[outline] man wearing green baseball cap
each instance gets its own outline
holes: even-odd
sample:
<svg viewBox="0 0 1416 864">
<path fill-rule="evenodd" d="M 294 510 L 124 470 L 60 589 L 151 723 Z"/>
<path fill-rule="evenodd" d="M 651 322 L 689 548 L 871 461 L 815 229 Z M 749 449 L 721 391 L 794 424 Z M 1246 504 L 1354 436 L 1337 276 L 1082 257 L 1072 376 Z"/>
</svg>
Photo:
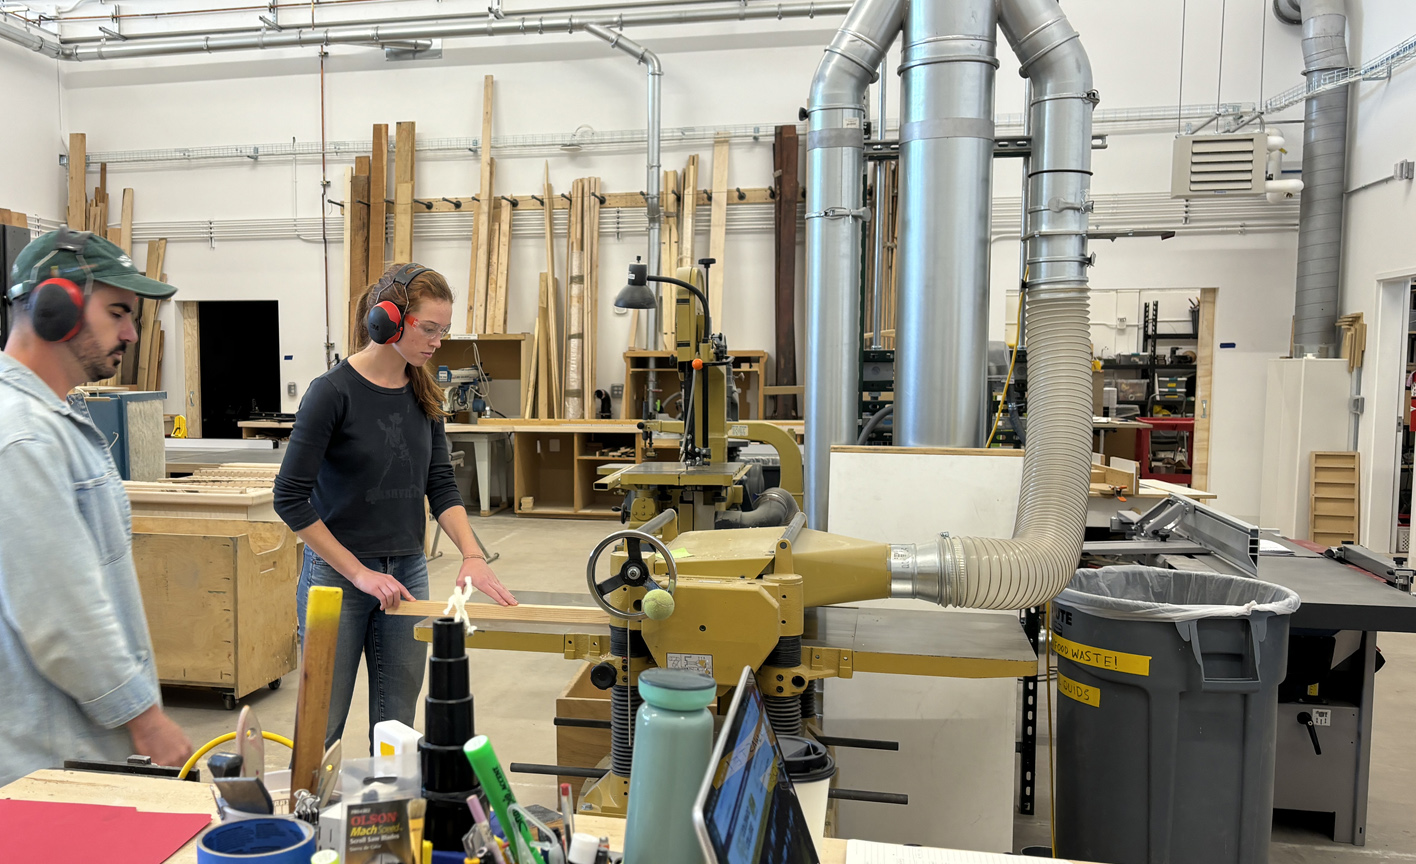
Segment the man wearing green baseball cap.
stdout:
<svg viewBox="0 0 1416 864">
<path fill-rule="evenodd" d="M 139 296 L 169 298 L 176 289 L 142 275 L 118 246 L 93 234 L 62 228 L 33 240 L 16 258 L 7 295 L 15 325 L 0 357 L 0 473 L 7 491 L 0 498 L 0 676 L 8 691 L 0 708 L 0 786 L 40 768 L 61 767 L 66 758 L 120 761 L 138 753 L 161 765 L 181 765 L 193 751 L 185 734 L 163 711 L 150 638 L 132 558 L 130 506 L 104 436 L 93 424 L 82 399 L 66 397 L 77 385 L 113 376 L 126 344 L 138 340 L 132 316 Z"/>
</svg>

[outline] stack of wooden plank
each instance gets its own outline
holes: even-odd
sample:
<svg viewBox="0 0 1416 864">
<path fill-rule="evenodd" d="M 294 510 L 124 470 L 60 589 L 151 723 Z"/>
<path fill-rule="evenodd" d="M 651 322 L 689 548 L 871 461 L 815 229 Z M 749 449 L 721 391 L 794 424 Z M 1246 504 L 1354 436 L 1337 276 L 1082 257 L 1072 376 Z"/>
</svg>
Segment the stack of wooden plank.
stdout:
<svg viewBox="0 0 1416 864">
<path fill-rule="evenodd" d="M 360 299 L 370 283 L 370 266 L 375 263 L 382 273 L 383 257 L 383 245 L 379 243 L 377 263 L 371 260 L 372 212 L 372 157 L 358 156 L 352 169 L 346 169 L 343 216 L 344 222 L 345 289 L 346 309 L 345 354 L 352 354 L 361 324 L 358 320 L 357 307 Z M 378 134 L 375 126 L 375 139 Z"/>
<path fill-rule="evenodd" d="M 596 380 L 596 332 L 598 328 L 598 295 L 599 215 L 603 198 L 600 178 L 581 178 L 572 183 L 570 218 L 567 242 L 566 363 L 565 368 L 564 417 L 568 419 L 595 419 L 593 394 Z"/>
<path fill-rule="evenodd" d="M 480 184 L 474 207 L 474 228 L 472 238 L 472 262 L 469 283 L 467 333 L 480 335 L 497 331 L 490 328 L 500 321 L 503 331 L 505 319 L 505 302 L 503 298 L 500 318 L 496 312 L 495 284 L 498 272 L 493 260 L 494 251 L 500 251 L 500 236 L 494 235 L 494 219 L 497 215 L 495 191 L 495 160 L 491 154 L 493 96 L 494 76 L 486 75 L 484 79 L 481 131 L 479 140 Z M 505 227 L 508 240 L 510 232 L 510 209 L 508 201 Z M 502 227 L 501 220 L 496 220 L 497 230 Z"/>
<path fill-rule="evenodd" d="M 0 207 L 0 226 L 6 226 L 22 228 L 28 228 L 28 218 L 25 213 L 12 211 Z"/>
<path fill-rule="evenodd" d="M 389 266 L 413 262 L 413 218 L 415 205 L 422 206 L 415 196 L 416 124 L 410 121 L 396 123 L 392 195 L 390 199 L 388 123 L 373 124 L 370 156 L 357 156 L 353 169 L 346 169 L 343 214 L 344 223 L 345 293 L 347 312 L 345 336 L 345 352 L 353 353 L 362 324 L 356 313 L 358 303 L 369 286 L 378 280 Z M 392 254 L 389 258 L 389 203 L 392 207 Z"/>
<path fill-rule="evenodd" d="M 898 230 L 898 165 L 896 161 L 885 162 L 885 181 L 882 188 L 875 189 L 875 175 L 872 171 L 871 197 L 883 196 L 885 217 L 883 224 L 873 219 L 867 223 L 865 274 L 866 281 L 864 319 L 867 343 L 871 341 L 874 318 L 876 233 L 883 231 L 885 242 L 881 248 L 883 260 L 881 302 L 881 343 L 885 349 L 895 348 L 896 306 L 895 276 Z"/>
<path fill-rule="evenodd" d="M 523 389 L 522 416 L 527 418 L 556 419 L 564 414 L 560 376 L 561 340 L 559 322 L 559 281 L 555 275 L 553 203 L 555 199 L 549 177 L 548 162 L 544 169 L 543 194 L 543 220 L 547 267 L 539 276 L 538 313 L 533 331 L 532 366 L 527 384 Z"/>
<path fill-rule="evenodd" d="M 126 187 L 122 194 L 119 224 L 110 227 L 106 164 L 100 164 L 98 185 L 90 199 L 86 185 L 87 154 L 85 133 L 72 133 L 69 140 L 67 225 L 74 230 L 92 232 L 116 244 L 128 255 L 132 256 L 132 237 L 134 190 Z M 157 390 L 162 386 L 160 369 L 163 353 L 163 335 L 158 315 L 162 301 L 139 297 L 139 304 L 134 313 L 140 340 L 128 346 L 115 374 L 99 383 L 112 386 L 127 386 L 141 390 Z M 150 278 L 166 281 L 163 265 L 167 241 L 163 239 L 149 242 L 146 273 Z"/>
</svg>

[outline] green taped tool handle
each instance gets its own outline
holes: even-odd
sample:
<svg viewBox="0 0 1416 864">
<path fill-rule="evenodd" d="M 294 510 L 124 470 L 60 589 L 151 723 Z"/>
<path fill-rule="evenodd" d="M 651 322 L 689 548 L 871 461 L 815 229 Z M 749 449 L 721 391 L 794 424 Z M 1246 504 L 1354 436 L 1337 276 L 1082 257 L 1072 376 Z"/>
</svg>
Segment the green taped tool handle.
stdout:
<svg viewBox="0 0 1416 864">
<path fill-rule="evenodd" d="M 509 850 L 515 855 L 518 844 L 512 838 L 513 829 L 523 839 L 531 857 L 530 861 L 518 861 L 518 864 L 545 864 L 532 845 L 533 841 L 529 827 L 521 815 L 510 810 L 511 805 L 516 803 L 516 799 L 489 739 L 484 735 L 472 737 L 464 746 L 464 753 L 485 793 L 500 824 L 507 837 Z"/>
</svg>

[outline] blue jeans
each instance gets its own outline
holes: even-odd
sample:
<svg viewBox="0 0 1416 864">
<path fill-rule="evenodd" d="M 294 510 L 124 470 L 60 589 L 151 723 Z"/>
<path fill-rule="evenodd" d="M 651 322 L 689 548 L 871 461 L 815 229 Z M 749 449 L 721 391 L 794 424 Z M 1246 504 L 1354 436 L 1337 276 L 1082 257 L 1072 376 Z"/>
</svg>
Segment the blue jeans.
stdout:
<svg viewBox="0 0 1416 864">
<path fill-rule="evenodd" d="M 337 587 L 344 590 L 335 660 L 325 747 L 341 739 L 351 704 L 361 653 L 366 660 L 369 684 L 369 724 L 371 753 L 373 725 L 384 720 L 398 720 L 412 727 L 425 673 L 427 645 L 414 639 L 415 617 L 389 615 L 380 610 L 377 599 L 363 592 L 306 546 L 297 591 L 297 605 L 300 639 L 303 644 L 308 589 L 317 586 Z M 359 559 L 367 568 L 394 576 L 418 600 L 428 600 L 428 578 L 425 557 L 417 555 Z"/>
</svg>

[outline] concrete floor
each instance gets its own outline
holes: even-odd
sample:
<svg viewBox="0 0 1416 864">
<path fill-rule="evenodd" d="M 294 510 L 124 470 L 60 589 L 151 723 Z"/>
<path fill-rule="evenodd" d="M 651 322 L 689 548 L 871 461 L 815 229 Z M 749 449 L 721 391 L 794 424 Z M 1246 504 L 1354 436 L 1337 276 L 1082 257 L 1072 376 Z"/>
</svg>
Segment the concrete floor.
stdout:
<svg viewBox="0 0 1416 864">
<path fill-rule="evenodd" d="M 1341 864 L 1345 862 L 1416 861 L 1416 825 L 1408 812 L 1410 790 L 1416 789 L 1416 762 L 1402 732 L 1406 718 L 1416 716 L 1416 635 L 1387 634 L 1379 642 L 1388 662 L 1377 678 L 1368 822 L 1367 847 L 1332 843 L 1315 828 L 1284 819 L 1275 827 L 1271 864 Z M 555 759 L 554 701 L 576 667 L 559 656 L 509 652 L 471 651 L 472 687 L 476 700 L 476 729 L 492 739 L 503 762 L 553 763 Z M 473 525 L 489 549 L 502 555 L 493 567 L 512 590 L 584 592 L 584 560 L 596 542 L 616 526 L 615 522 L 520 518 L 506 513 L 489 518 L 473 518 Z M 197 745 L 235 728 L 236 713 L 223 710 L 218 696 L 194 690 L 169 689 L 163 694 L 171 714 Z M 292 672 L 278 691 L 259 691 L 242 702 L 253 706 L 266 730 L 288 734 L 293 728 L 297 678 Z M 1015 817 L 1015 848 L 1049 844 L 1046 726 L 1040 743 L 1037 817 Z M 368 756 L 367 682 L 362 668 L 345 731 L 345 756 Z M 429 564 L 431 597 L 446 597 L 452 589 L 460 559 L 451 543 L 443 540 L 444 557 Z M 523 802 L 554 806 L 553 779 L 512 774 L 512 783 Z M 267 769 L 288 768 L 288 754 L 272 743 L 267 752 Z M 421 704 L 417 724 L 422 729 Z"/>
</svg>

